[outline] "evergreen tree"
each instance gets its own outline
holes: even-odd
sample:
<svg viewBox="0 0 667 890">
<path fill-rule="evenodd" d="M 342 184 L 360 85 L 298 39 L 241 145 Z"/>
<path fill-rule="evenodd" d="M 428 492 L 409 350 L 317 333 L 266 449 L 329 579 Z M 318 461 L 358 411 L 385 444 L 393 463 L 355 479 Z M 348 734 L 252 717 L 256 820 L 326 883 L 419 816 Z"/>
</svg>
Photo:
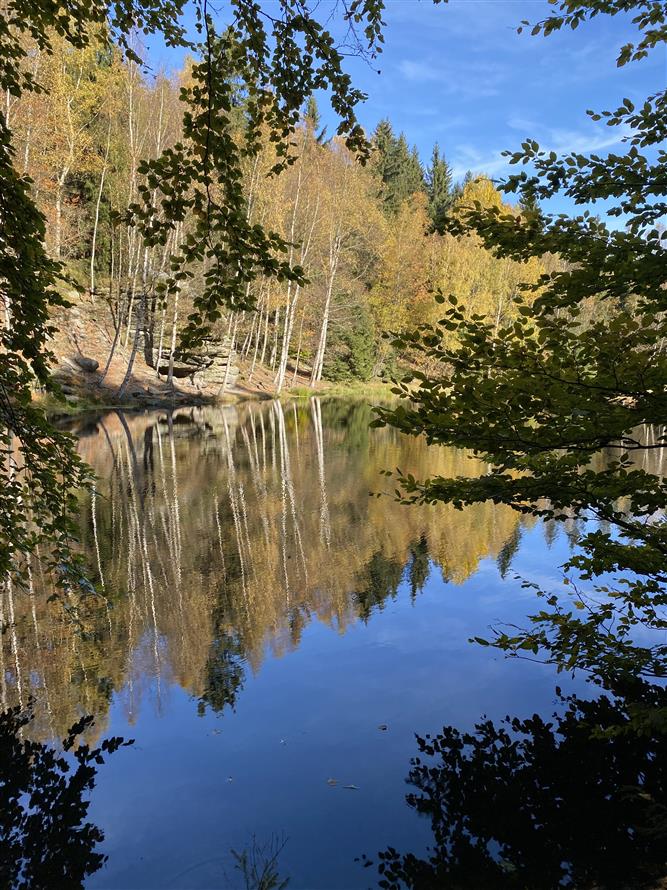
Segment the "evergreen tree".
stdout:
<svg viewBox="0 0 667 890">
<path fill-rule="evenodd" d="M 377 172 L 383 183 L 382 197 L 386 211 L 390 214 L 396 213 L 403 201 L 408 200 L 414 193 L 424 189 L 424 173 L 416 147 L 410 149 L 403 133 L 397 138 L 389 121 L 385 119 L 378 124 L 373 137 L 373 143 L 376 149 L 376 157 L 375 164 Z"/>
<path fill-rule="evenodd" d="M 465 187 L 475 179 L 475 177 L 469 169 L 465 174 L 463 180 L 455 185 L 452 190 L 452 205 L 462 197 Z"/>
<path fill-rule="evenodd" d="M 544 221 L 541 207 L 534 188 L 528 187 L 521 196 L 519 203 L 519 207 L 524 217 L 528 220 L 537 225 L 541 225 Z"/>
<path fill-rule="evenodd" d="M 311 95 L 307 100 L 304 113 L 304 118 L 306 125 L 314 131 L 319 129 L 321 120 L 318 106 L 315 97 Z"/>
<path fill-rule="evenodd" d="M 405 135 L 401 132 L 397 147 L 399 170 L 395 191 L 395 198 L 397 206 L 417 192 L 422 191 L 425 185 L 424 178 L 424 173 L 416 146 L 409 150 Z"/>
<path fill-rule="evenodd" d="M 398 165 L 397 142 L 391 123 L 387 118 L 379 122 L 373 135 L 373 143 L 375 150 L 374 165 L 382 184 L 381 194 L 386 210 L 393 209 L 393 184 L 396 180 L 398 173 Z"/>
<path fill-rule="evenodd" d="M 434 230 L 439 233 L 443 233 L 448 211 L 452 204 L 454 196 L 452 188 L 452 172 L 444 157 L 440 155 L 439 145 L 436 143 L 433 150 L 430 166 L 427 175 L 427 192 L 429 200 L 429 210 Z"/>
<path fill-rule="evenodd" d="M 419 155 L 417 147 L 413 146 L 410 155 L 410 159 L 408 167 L 408 183 L 411 187 L 410 195 L 425 188 L 425 179 L 424 170 Z"/>
</svg>

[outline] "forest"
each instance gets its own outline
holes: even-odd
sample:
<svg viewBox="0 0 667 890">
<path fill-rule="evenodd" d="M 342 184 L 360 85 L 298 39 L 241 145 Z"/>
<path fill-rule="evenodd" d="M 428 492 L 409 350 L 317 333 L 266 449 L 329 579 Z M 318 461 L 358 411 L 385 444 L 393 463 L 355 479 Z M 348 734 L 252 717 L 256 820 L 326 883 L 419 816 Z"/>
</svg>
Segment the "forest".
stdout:
<svg viewBox="0 0 667 890">
<path fill-rule="evenodd" d="M 664 887 L 667 871 L 667 430 L 667 94 L 659 61 L 667 43 L 667 9 L 661 0 L 494 0 L 482 20 L 464 0 L 414 4 L 414 22 L 398 0 L 230 0 L 217 9 L 205 0 L 0 1 L 0 885 L 16 888 L 163 886 L 327 890 L 343 887 L 621 890 Z M 380 75 L 380 58 L 389 58 L 391 101 L 361 89 L 361 65 Z M 417 149 L 403 113 L 408 103 L 432 126 Z M 543 134 L 497 151 L 498 133 L 520 128 Z M 454 136 L 473 119 L 473 143 Z M 589 90 L 594 108 L 569 107 Z M 456 95 L 465 114 L 447 116 Z"/>
<path fill-rule="evenodd" d="M 459 293 L 470 313 L 491 314 L 497 326 L 514 318 L 520 283 L 534 283 L 545 270 L 559 267 L 556 256 L 522 264 L 494 257 L 475 234 L 450 235 L 445 224 L 473 202 L 525 212 L 524 206 L 508 207 L 488 177 L 468 175 L 458 184 L 437 143 L 426 165 L 387 119 L 380 121 L 370 138 L 371 155 L 362 167 L 340 137 L 326 134 L 313 96 L 304 104 L 290 143 L 291 165 L 280 175 L 276 175 L 277 153 L 266 133 L 257 152 L 243 163 L 242 186 L 248 220 L 278 234 L 287 247 L 286 260 L 302 270 L 304 280 L 283 282 L 261 275 L 245 288 L 243 307 L 223 309 L 200 350 L 202 363 L 215 344 L 226 344 L 227 365 L 250 386 L 259 377 L 276 393 L 298 386 L 316 387 L 322 380 L 338 382 L 388 380 L 400 365 L 414 363 L 414 356 L 398 352 L 384 334 L 402 334 L 418 323 L 435 321 L 439 310 L 431 295 L 436 290 Z M 160 157 L 184 137 L 181 92 L 192 86 L 191 61 L 179 72 L 153 75 L 98 37 L 79 50 L 59 36 L 50 54 L 26 46 L 31 72 L 45 91 L 7 99 L 6 113 L 21 174 L 30 177 L 34 198 L 46 221 L 46 247 L 87 295 L 70 297 L 84 315 L 80 339 L 56 338 L 56 353 L 91 352 L 105 371 L 117 349 L 126 385 L 137 357 L 171 385 L 180 367 L 191 372 L 198 362 L 179 345 L 205 270 L 200 262 L 179 288 L 164 289 L 173 253 L 190 236 L 193 219 L 188 214 L 171 230 L 163 244 L 144 244 L 136 226 L 123 224 L 123 214 L 148 190 L 155 213 L 167 213 L 163 186 L 141 163 Z M 244 95 L 236 89 L 231 124 L 241 142 L 244 125 Z M 218 392 L 226 390 L 232 378 L 223 372 Z"/>
</svg>

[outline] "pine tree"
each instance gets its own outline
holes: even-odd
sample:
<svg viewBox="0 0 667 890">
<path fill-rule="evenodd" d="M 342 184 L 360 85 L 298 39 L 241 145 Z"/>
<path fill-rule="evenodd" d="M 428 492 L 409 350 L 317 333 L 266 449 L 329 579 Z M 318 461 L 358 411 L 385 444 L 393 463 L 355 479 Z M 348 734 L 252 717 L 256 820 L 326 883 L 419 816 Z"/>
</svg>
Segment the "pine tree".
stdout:
<svg viewBox="0 0 667 890">
<path fill-rule="evenodd" d="M 374 166 L 382 183 L 381 196 L 387 210 L 393 210 L 393 184 L 396 180 L 399 170 L 397 149 L 398 145 L 391 123 L 387 118 L 379 122 L 373 135 L 373 144 L 375 149 Z"/>
<path fill-rule="evenodd" d="M 524 217 L 536 224 L 541 225 L 543 221 L 543 216 L 540 204 L 534 189 L 528 187 L 524 193 L 523 193 L 519 202 L 519 207 Z"/>
<path fill-rule="evenodd" d="M 315 97 L 311 95 L 307 100 L 303 116 L 306 124 L 313 132 L 319 129 L 321 121 L 319 110 Z"/>
<path fill-rule="evenodd" d="M 473 182 L 475 178 L 472 171 L 468 170 L 465 174 L 463 180 L 457 183 L 454 186 L 452 190 L 452 204 L 459 200 L 462 196 L 465 188 L 469 183 Z"/>
<path fill-rule="evenodd" d="M 393 199 L 396 210 L 406 200 L 424 188 L 424 174 L 416 146 L 409 150 L 406 136 L 402 132 L 398 140 L 396 149 L 398 166 L 398 172 L 393 192 Z"/>
<path fill-rule="evenodd" d="M 385 119 L 379 123 L 374 133 L 373 142 L 376 149 L 375 167 L 383 183 L 382 197 L 386 211 L 390 214 L 396 213 L 402 203 L 415 193 L 425 189 L 424 173 L 416 146 L 410 149 L 403 133 L 397 138 L 389 121 Z"/>
<path fill-rule="evenodd" d="M 444 157 L 440 155 L 439 145 L 436 143 L 433 150 L 430 166 L 427 173 L 427 192 L 429 200 L 428 206 L 434 230 L 442 235 L 444 230 L 447 214 L 453 202 L 454 196 L 452 188 L 452 172 Z"/>
</svg>

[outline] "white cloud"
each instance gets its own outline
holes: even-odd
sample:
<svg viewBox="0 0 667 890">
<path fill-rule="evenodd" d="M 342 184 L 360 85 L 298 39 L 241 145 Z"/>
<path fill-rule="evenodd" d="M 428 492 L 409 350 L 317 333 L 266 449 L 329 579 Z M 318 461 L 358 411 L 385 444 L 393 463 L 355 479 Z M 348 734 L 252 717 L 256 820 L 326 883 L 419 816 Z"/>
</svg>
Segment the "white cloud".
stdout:
<svg viewBox="0 0 667 890">
<path fill-rule="evenodd" d="M 407 79 L 414 82 L 421 82 L 438 81 L 442 79 L 442 74 L 431 66 L 423 62 L 418 62 L 405 59 L 399 62 L 399 72 Z"/>
<path fill-rule="evenodd" d="M 592 127 L 579 131 L 541 126 L 532 121 L 518 117 L 511 117 L 507 123 L 508 127 L 522 132 L 523 136 L 533 138 L 540 144 L 541 149 L 561 154 L 573 152 L 583 154 L 594 153 L 621 143 L 622 139 L 631 132 L 626 128 Z M 461 178 L 469 169 L 474 173 L 486 173 L 492 176 L 509 169 L 508 159 L 503 157 L 501 149 L 484 153 L 469 144 L 463 144 L 455 147 L 452 153 L 453 171 L 455 178 Z M 507 145 L 510 149 L 515 146 Z"/>
<path fill-rule="evenodd" d="M 418 60 L 402 59 L 397 65 L 400 75 L 407 81 L 414 84 L 439 84 L 439 95 L 454 95 L 468 99 L 476 99 L 500 95 L 500 84 L 506 79 L 508 72 L 504 65 L 487 62 L 464 62 L 458 61 L 454 64 L 443 64 L 431 59 Z"/>
</svg>

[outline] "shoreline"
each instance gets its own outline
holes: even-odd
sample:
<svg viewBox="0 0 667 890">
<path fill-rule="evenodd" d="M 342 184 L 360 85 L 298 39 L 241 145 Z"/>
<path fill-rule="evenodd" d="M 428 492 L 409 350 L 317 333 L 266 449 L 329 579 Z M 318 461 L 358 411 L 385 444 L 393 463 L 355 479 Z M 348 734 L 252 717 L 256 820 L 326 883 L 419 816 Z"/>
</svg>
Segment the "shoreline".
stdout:
<svg viewBox="0 0 667 890">
<path fill-rule="evenodd" d="M 49 418 L 62 419 L 91 413 L 117 410 L 128 411 L 173 410 L 179 408 L 232 405 L 253 401 L 258 402 L 276 400 L 284 401 L 305 400 L 315 396 L 325 398 L 358 399 L 376 397 L 393 398 L 392 383 L 360 383 L 347 384 L 332 383 L 314 389 L 299 387 L 285 390 L 279 394 L 258 390 L 231 391 L 219 396 L 203 394 L 197 395 L 176 389 L 172 398 L 153 395 L 142 398 L 132 398 L 120 400 L 95 400 L 84 395 L 74 400 L 65 398 L 60 399 L 53 393 L 35 395 L 33 400 L 42 407 Z"/>
</svg>

